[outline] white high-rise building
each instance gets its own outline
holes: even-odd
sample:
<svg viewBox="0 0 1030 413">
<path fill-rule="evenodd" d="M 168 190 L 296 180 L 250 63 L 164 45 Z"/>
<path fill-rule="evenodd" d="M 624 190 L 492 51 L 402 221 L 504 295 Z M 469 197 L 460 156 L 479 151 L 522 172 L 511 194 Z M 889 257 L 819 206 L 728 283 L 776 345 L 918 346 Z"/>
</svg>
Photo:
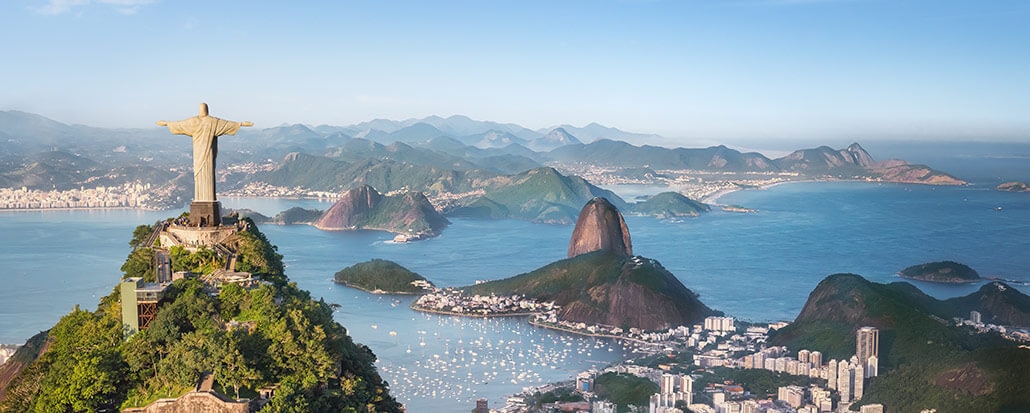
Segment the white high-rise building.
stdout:
<svg viewBox="0 0 1030 413">
<path fill-rule="evenodd" d="M 797 408 L 803 404 L 804 398 L 804 388 L 794 385 L 782 387 L 778 387 L 778 399 L 782 400 L 792 407 Z"/>
<path fill-rule="evenodd" d="M 878 328 L 866 326 L 858 329 L 856 337 L 856 356 L 860 363 L 867 363 L 870 357 L 874 356 L 878 357 L 878 346 L 879 342 L 878 337 Z M 870 366 L 866 365 L 868 371 Z M 878 371 L 878 366 L 874 366 Z"/>
<path fill-rule="evenodd" d="M 803 362 L 802 363 L 811 361 L 810 360 L 810 351 L 806 349 L 801 349 L 803 350 L 799 350 L 797 358 L 799 362 Z"/>
<path fill-rule="evenodd" d="M 982 322 L 982 316 L 980 312 L 974 310 L 970 312 L 970 321 L 974 324 L 981 324 Z"/>
<path fill-rule="evenodd" d="M 694 379 L 689 375 L 682 375 L 680 382 L 680 392 L 686 395 L 685 396 L 686 404 L 688 405 L 692 404 L 693 386 Z"/>
<path fill-rule="evenodd" d="M 837 360 L 833 359 L 828 364 L 827 369 L 827 373 L 828 387 L 835 390 L 838 390 L 838 382 L 837 378 L 838 372 L 838 364 Z"/>
<path fill-rule="evenodd" d="M 813 367 L 822 367 L 822 356 L 821 352 L 817 351 L 812 351 L 809 356 L 809 360 Z"/>
<path fill-rule="evenodd" d="M 864 379 L 865 381 L 864 369 L 861 363 L 860 363 L 856 365 L 855 364 L 853 372 L 854 380 L 853 389 L 854 399 L 861 399 L 863 395 L 864 391 Z"/>
<path fill-rule="evenodd" d="M 670 394 L 675 393 L 675 387 L 678 377 L 672 374 L 664 374 L 661 376 L 660 387 L 660 394 Z"/>
<path fill-rule="evenodd" d="M 704 329 L 714 331 L 735 331 L 734 323 L 734 319 L 731 317 L 720 317 L 712 316 L 710 317 L 706 317 L 704 321 Z"/>
<path fill-rule="evenodd" d="M 866 361 L 865 366 L 865 377 L 878 377 L 878 357 L 874 355 L 869 357 Z"/>
<path fill-rule="evenodd" d="M 838 364 L 837 379 L 837 389 L 840 396 L 840 401 L 843 403 L 847 403 L 851 402 L 851 388 L 853 381 L 853 376 L 852 378 L 853 371 L 847 361 L 843 361 Z"/>
</svg>

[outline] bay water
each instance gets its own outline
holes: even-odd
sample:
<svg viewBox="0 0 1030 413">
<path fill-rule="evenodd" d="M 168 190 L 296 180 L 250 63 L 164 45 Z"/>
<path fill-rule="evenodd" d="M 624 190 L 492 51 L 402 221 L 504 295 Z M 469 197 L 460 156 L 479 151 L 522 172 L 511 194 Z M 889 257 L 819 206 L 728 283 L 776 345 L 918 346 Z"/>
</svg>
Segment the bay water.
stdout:
<svg viewBox="0 0 1030 413">
<path fill-rule="evenodd" d="M 909 265 L 949 259 L 968 264 L 983 275 L 1030 282 L 1030 194 L 997 192 L 982 184 L 959 187 L 837 182 L 785 184 L 764 190 L 749 190 L 724 195 L 718 202 L 758 209 L 757 213 L 710 212 L 699 217 L 665 220 L 635 216 L 626 217 L 636 254 L 659 260 L 710 306 L 737 318 L 754 321 L 793 320 L 810 292 L 827 274 L 854 272 L 876 282 L 902 281 L 895 273 Z M 475 319 L 423 314 L 408 309 L 413 297 L 372 295 L 332 283 L 332 274 L 347 266 L 374 258 L 390 259 L 430 279 L 439 286 L 460 286 L 524 273 L 564 257 L 572 227 L 519 222 L 455 219 L 439 238 L 404 244 L 392 243 L 390 234 L 372 231 L 330 232 L 303 225 L 261 225 L 261 229 L 283 254 L 289 277 L 317 297 L 340 306 L 334 316 L 358 342 L 368 345 L 379 358 L 377 365 L 396 397 L 414 411 L 470 411 L 476 398 L 487 397 L 493 407 L 525 386 L 570 379 L 579 371 L 620 360 L 627 355 L 620 344 L 531 327 L 521 318 Z M 89 310 L 116 286 L 133 227 L 177 215 L 182 211 L 79 210 L 0 212 L 0 343 L 18 343 L 49 327 L 77 304 Z M 331 204 L 312 200 L 264 199 L 223 199 L 223 208 L 249 208 L 269 216 L 294 206 L 326 210 Z M 910 281 L 932 296 L 945 298 L 969 294 L 983 284 L 943 285 Z M 624 195 L 641 188 L 611 188 Z M 1013 286 L 1028 293 L 1025 284 Z"/>
</svg>

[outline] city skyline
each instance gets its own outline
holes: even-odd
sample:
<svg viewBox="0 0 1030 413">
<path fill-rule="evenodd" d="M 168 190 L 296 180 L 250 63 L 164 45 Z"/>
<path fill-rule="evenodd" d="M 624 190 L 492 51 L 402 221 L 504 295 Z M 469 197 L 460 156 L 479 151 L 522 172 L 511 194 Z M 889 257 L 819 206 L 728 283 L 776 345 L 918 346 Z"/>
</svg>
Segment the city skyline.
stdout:
<svg viewBox="0 0 1030 413">
<path fill-rule="evenodd" d="M 565 123 L 581 126 L 594 122 L 632 132 L 661 134 L 670 145 L 693 146 L 742 140 L 829 139 L 923 139 L 1017 141 L 1030 134 L 1030 86 L 1027 18 L 1030 4 L 997 1 L 988 5 L 959 2 L 891 2 L 871 0 L 750 0 L 715 2 L 616 1 L 591 2 L 445 3 L 392 2 L 321 4 L 192 3 L 143 0 L 22 0 L 0 4 L 4 35 L 15 40 L 7 49 L 10 62 L 0 72 L 9 82 L 0 101 L 0 110 L 23 110 L 69 123 L 122 128 L 150 127 L 159 117 L 184 118 L 202 100 L 229 118 L 253 120 L 261 128 L 287 123 L 348 125 L 379 118 L 398 120 L 456 115 L 541 129 Z"/>
</svg>

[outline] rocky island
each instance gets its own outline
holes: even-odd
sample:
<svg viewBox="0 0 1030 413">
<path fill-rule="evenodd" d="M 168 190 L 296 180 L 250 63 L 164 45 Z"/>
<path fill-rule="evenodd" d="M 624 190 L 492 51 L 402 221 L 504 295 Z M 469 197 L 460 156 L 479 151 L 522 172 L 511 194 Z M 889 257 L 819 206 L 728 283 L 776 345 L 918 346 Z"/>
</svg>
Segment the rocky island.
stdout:
<svg viewBox="0 0 1030 413">
<path fill-rule="evenodd" d="M 334 282 L 376 294 L 419 294 L 427 291 L 432 285 L 426 278 L 392 261 L 380 259 L 374 259 L 369 261 L 356 264 L 341 270 L 334 275 Z"/>
<path fill-rule="evenodd" d="M 898 275 L 904 278 L 941 283 L 967 283 L 980 281 L 981 278 L 977 272 L 968 266 L 963 264 L 951 261 L 940 261 L 911 266 L 900 271 Z"/>
<path fill-rule="evenodd" d="M 1014 181 L 1010 181 L 1012 182 L 1007 182 L 997 185 L 995 189 L 1000 191 L 1011 192 L 1030 192 L 1030 185 L 1024 182 Z"/>
<path fill-rule="evenodd" d="M 401 241 L 420 239 L 438 235 L 450 223 L 433 206 L 421 192 L 408 192 L 397 195 L 383 195 L 370 186 L 364 185 L 348 191 L 314 223 L 315 227 L 325 230 L 359 230 L 363 229 L 387 231 L 397 234 Z"/>
</svg>

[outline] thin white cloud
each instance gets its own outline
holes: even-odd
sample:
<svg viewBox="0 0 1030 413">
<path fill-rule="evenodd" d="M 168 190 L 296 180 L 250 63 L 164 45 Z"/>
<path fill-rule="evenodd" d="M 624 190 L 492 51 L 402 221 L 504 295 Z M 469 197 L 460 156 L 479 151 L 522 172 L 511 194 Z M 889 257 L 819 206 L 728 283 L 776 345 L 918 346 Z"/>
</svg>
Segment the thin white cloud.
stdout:
<svg viewBox="0 0 1030 413">
<path fill-rule="evenodd" d="M 47 15 L 56 15 L 66 13 L 76 8 L 88 6 L 92 4 L 105 5 L 113 8 L 120 13 L 125 14 L 133 14 L 144 6 L 155 2 L 157 0 L 47 0 L 45 5 L 36 9 L 39 13 Z"/>
</svg>

